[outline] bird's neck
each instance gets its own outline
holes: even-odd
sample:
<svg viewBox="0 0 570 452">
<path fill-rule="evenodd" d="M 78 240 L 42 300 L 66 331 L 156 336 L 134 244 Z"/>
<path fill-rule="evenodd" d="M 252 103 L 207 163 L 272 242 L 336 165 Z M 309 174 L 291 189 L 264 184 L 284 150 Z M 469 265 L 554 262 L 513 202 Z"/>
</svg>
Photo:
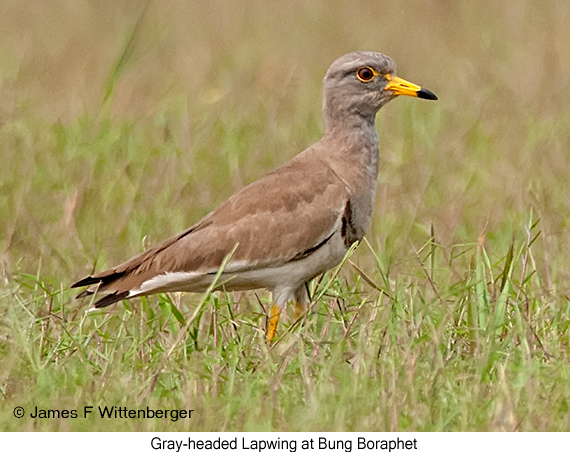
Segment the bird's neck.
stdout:
<svg viewBox="0 0 570 452">
<path fill-rule="evenodd" d="M 371 129 L 375 131 L 375 114 L 373 111 L 369 112 L 363 112 L 355 107 L 341 108 L 329 108 L 330 102 L 329 102 L 324 105 L 323 111 L 326 127 L 325 133 L 354 133 L 355 131 Z"/>
<path fill-rule="evenodd" d="M 328 152 L 339 155 L 334 156 L 341 159 L 350 159 L 352 166 L 356 160 L 362 160 L 364 164 L 374 163 L 377 167 L 379 141 L 374 116 L 363 116 L 355 114 L 341 116 L 337 115 L 332 118 L 326 118 L 326 128 L 322 141 L 325 143 L 331 143 Z"/>
<path fill-rule="evenodd" d="M 354 221 L 359 227 L 357 235 L 362 237 L 369 226 L 374 204 L 379 166 L 379 146 L 378 137 L 373 118 L 369 120 L 354 121 L 340 125 L 328 123 L 324 136 L 315 147 L 321 158 L 343 182 L 349 194 L 350 203 L 353 209 Z"/>
<path fill-rule="evenodd" d="M 352 185 L 357 184 L 375 185 L 377 180 L 379 163 L 379 141 L 373 117 L 364 118 L 353 114 L 350 119 L 346 118 L 342 123 L 328 122 L 326 130 L 319 147 L 324 157 L 335 171 Z"/>
</svg>

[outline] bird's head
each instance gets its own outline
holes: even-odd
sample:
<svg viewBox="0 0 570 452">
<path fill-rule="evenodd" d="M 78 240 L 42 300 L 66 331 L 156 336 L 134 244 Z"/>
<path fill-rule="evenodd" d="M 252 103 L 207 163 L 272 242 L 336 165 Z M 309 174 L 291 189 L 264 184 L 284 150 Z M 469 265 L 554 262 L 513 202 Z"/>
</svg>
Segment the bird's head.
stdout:
<svg viewBox="0 0 570 452">
<path fill-rule="evenodd" d="M 339 58 L 329 67 L 324 80 L 324 88 L 323 109 L 327 123 L 345 120 L 354 115 L 373 121 L 375 115 L 381 107 L 396 96 L 403 95 L 433 100 L 437 100 L 437 96 L 430 91 L 403 79 L 395 75 L 396 66 L 393 60 L 384 54 L 372 52 L 353 52 Z"/>
</svg>

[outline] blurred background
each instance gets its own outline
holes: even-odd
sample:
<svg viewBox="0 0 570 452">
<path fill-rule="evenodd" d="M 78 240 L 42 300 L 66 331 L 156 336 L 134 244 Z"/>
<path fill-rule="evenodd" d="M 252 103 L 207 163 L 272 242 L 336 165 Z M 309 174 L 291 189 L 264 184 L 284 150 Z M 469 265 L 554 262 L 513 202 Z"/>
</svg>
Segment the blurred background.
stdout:
<svg viewBox="0 0 570 452">
<path fill-rule="evenodd" d="M 398 63 L 398 74 L 437 93 L 438 103 L 405 98 L 393 102 L 378 114 L 382 162 L 376 211 L 368 239 L 386 262 L 396 268 L 428 240 L 432 226 L 437 241 L 446 249 L 475 241 L 486 230 L 489 253 L 504 256 L 513 236 L 524 237 L 527 226 L 540 218 L 540 251 L 535 257 L 546 264 L 540 268 L 548 280 L 564 280 L 569 231 L 568 163 L 570 147 L 570 2 L 537 0 L 458 2 L 447 0 L 407 1 L 218 1 L 0 0 L 0 270 L 5 277 L 15 272 L 40 272 L 65 285 L 93 270 L 114 264 L 192 224 L 240 188 L 283 163 L 320 138 L 324 126 L 321 117 L 321 84 L 328 66 L 339 56 L 359 49 L 387 53 Z M 372 259 L 363 248 L 358 259 Z"/>
</svg>

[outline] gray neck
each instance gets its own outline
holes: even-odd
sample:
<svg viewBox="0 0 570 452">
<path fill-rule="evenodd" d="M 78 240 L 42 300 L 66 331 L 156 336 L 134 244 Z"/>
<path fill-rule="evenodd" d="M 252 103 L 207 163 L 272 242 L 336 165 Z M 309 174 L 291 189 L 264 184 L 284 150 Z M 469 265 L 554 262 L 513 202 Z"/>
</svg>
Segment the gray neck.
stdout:
<svg viewBox="0 0 570 452">
<path fill-rule="evenodd" d="M 379 141 L 373 116 L 363 117 L 355 114 L 345 116 L 342 122 L 338 122 L 339 116 L 335 116 L 335 120 L 328 123 L 319 148 L 333 169 L 345 182 L 351 191 L 362 184 L 375 186 L 378 174 L 379 162 Z"/>
<path fill-rule="evenodd" d="M 353 113 L 352 114 L 336 115 L 329 117 L 325 115 L 326 127 L 323 139 L 328 140 L 333 140 L 342 146 L 334 148 L 345 152 L 348 151 L 362 152 L 364 148 L 378 153 L 379 140 L 375 124 L 375 115 L 368 115 L 364 116 Z"/>
<path fill-rule="evenodd" d="M 353 106 L 342 108 L 334 108 L 333 102 L 329 102 L 324 103 L 323 114 L 326 124 L 326 132 L 338 130 L 342 130 L 354 132 L 354 131 L 368 129 L 368 128 L 375 129 L 375 121 L 376 111 L 361 111 L 357 108 Z"/>
<path fill-rule="evenodd" d="M 334 123 L 328 123 L 324 136 L 315 149 L 334 172 L 342 181 L 348 191 L 355 226 L 357 225 L 356 235 L 358 239 L 362 237 L 369 226 L 374 204 L 379 166 L 379 141 L 373 118 L 364 119 L 353 116 L 351 120 L 342 124 Z"/>
</svg>

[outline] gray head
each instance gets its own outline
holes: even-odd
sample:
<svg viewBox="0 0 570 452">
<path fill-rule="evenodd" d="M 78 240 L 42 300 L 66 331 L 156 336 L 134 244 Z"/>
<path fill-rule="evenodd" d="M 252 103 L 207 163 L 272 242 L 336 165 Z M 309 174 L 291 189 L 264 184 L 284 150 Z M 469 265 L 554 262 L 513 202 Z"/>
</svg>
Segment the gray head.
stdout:
<svg viewBox="0 0 570 452">
<path fill-rule="evenodd" d="M 324 80 L 324 94 L 323 105 L 324 115 L 328 126 L 336 125 L 340 121 L 344 123 L 364 120 L 373 123 L 375 115 L 380 108 L 396 96 L 405 95 L 427 99 L 436 100 L 436 96 L 429 91 L 395 76 L 396 65 L 390 57 L 379 53 L 371 52 L 353 52 L 339 58 L 329 67 Z"/>
</svg>

